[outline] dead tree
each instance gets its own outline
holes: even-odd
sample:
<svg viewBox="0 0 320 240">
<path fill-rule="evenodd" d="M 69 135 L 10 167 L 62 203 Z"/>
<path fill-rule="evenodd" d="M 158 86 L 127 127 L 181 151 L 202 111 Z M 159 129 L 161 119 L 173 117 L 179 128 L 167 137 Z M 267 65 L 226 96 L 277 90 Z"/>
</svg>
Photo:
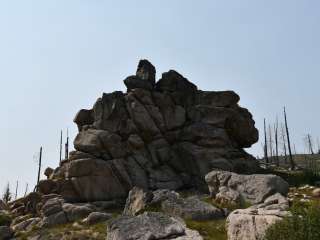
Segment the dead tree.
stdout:
<svg viewBox="0 0 320 240">
<path fill-rule="evenodd" d="M 37 190 L 39 184 L 40 178 L 41 167 L 42 157 L 42 147 L 40 147 L 39 159 L 38 166 L 38 172 L 37 181 L 37 185 L 35 189 Z"/>
<path fill-rule="evenodd" d="M 275 144 L 275 153 L 276 163 L 279 168 L 280 163 L 279 160 L 278 142 L 278 119 L 277 117 L 276 122 L 274 128 L 274 132 L 275 136 L 274 134 Z"/>
<path fill-rule="evenodd" d="M 286 140 L 286 136 L 285 129 L 283 124 L 281 124 L 281 134 L 280 132 L 281 136 L 283 149 L 284 157 L 284 163 L 287 164 L 287 153 Z"/>
<path fill-rule="evenodd" d="M 19 185 L 18 181 L 16 181 L 16 185 L 15 196 L 15 201 L 17 199 L 18 195 L 18 183 Z"/>
<path fill-rule="evenodd" d="M 28 190 L 28 183 L 26 183 L 25 193 L 24 194 L 24 198 L 27 194 Z"/>
<path fill-rule="evenodd" d="M 266 121 L 264 118 L 264 140 L 265 138 L 264 147 L 264 154 L 265 162 L 268 164 L 269 163 L 268 154 L 267 137 L 266 126 Z"/>
<path fill-rule="evenodd" d="M 60 156 L 59 163 L 61 163 L 62 159 L 62 146 L 63 136 L 63 132 L 61 129 L 60 140 Z"/>
<path fill-rule="evenodd" d="M 10 202 L 12 198 L 12 194 L 10 190 L 10 186 L 8 182 L 7 185 L 3 194 L 2 199 L 5 203 L 6 203 Z"/>
<path fill-rule="evenodd" d="M 312 155 L 314 154 L 313 147 L 313 141 L 310 134 L 307 134 L 307 139 L 309 151 Z"/>
<path fill-rule="evenodd" d="M 69 139 L 68 128 L 67 130 L 67 139 L 65 145 L 65 159 L 67 160 L 69 157 Z"/>
<path fill-rule="evenodd" d="M 286 111 L 285 106 L 284 109 L 284 114 L 285 126 L 287 138 L 287 144 L 289 152 L 289 158 L 292 171 L 293 170 L 295 169 L 295 162 L 294 162 L 291 150 L 290 138 L 288 126 Z"/>
<path fill-rule="evenodd" d="M 274 154 L 273 154 L 274 152 L 273 147 L 272 132 L 271 126 L 269 123 L 269 145 L 270 159 L 270 163 L 273 163 L 274 159 Z"/>
</svg>

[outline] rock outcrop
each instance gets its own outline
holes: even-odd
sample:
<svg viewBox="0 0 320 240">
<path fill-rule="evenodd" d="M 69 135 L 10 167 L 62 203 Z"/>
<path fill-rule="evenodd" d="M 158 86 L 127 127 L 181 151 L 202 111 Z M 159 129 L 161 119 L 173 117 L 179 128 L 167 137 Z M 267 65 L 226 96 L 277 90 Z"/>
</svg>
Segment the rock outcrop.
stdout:
<svg viewBox="0 0 320 240">
<path fill-rule="evenodd" d="M 258 174 L 246 175 L 223 171 L 212 171 L 206 175 L 205 179 L 208 185 L 211 196 L 215 197 L 218 202 L 229 202 L 238 204 L 246 202 L 252 204 L 257 204 L 261 203 L 269 197 L 274 194 L 279 193 L 286 197 L 289 190 L 289 184 L 280 177 L 275 175 Z"/>
<path fill-rule="evenodd" d="M 153 65 L 146 60 L 140 60 L 136 74 L 123 80 L 128 89 L 127 93 L 117 91 L 112 93 L 105 94 L 97 100 L 92 109 L 83 109 L 79 111 L 74 120 L 78 127 L 79 132 L 74 141 L 75 151 L 70 153 L 69 159 L 62 161 L 61 165 L 52 173 L 48 171 L 49 179 L 41 181 L 39 189 L 43 194 L 57 193 L 63 196 L 67 201 L 98 201 L 125 198 L 132 187 L 137 186 L 143 189 L 177 189 L 189 187 L 206 187 L 204 179 L 205 175 L 215 169 L 245 173 L 255 172 L 259 169 L 257 160 L 243 150 L 258 141 L 258 131 L 249 111 L 238 105 L 239 96 L 231 91 L 202 91 L 176 71 L 172 70 L 162 74 L 162 78 L 156 82 L 156 71 Z"/>
</svg>

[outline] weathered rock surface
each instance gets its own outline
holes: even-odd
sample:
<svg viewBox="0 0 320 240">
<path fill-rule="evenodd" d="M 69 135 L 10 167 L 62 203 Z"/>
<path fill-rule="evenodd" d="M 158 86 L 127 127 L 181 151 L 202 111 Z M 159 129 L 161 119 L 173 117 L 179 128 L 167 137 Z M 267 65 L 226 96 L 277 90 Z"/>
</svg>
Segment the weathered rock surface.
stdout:
<svg viewBox="0 0 320 240">
<path fill-rule="evenodd" d="M 133 217 L 127 216 L 122 216 L 114 220 L 112 220 L 108 226 L 108 233 L 107 240 L 127 240 L 131 239 L 140 240 L 158 240 L 162 239 L 183 240 L 202 240 L 202 237 L 195 231 L 186 228 L 185 224 L 180 220 L 170 217 L 162 213 L 146 212 L 144 214 L 137 216 Z"/>
<path fill-rule="evenodd" d="M 317 188 L 312 191 L 312 196 L 316 198 L 320 198 L 320 188 Z"/>
<path fill-rule="evenodd" d="M 168 199 L 162 203 L 162 210 L 166 213 L 171 215 L 180 217 L 184 219 L 198 220 L 198 221 L 218 219 L 224 217 L 223 211 L 207 203 L 202 201 L 196 196 L 185 198 L 172 198 Z"/>
<path fill-rule="evenodd" d="M 97 223 L 106 221 L 112 218 L 112 214 L 105 213 L 99 212 L 93 212 L 89 214 L 87 218 L 85 218 L 82 222 L 89 225 L 95 224 Z"/>
<path fill-rule="evenodd" d="M 228 216 L 226 225 L 228 237 L 228 240 L 263 240 L 267 229 L 272 225 L 281 220 L 286 216 L 290 214 L 287 210 L 288 210 L 289 206 L 288 200 L 280 194 L 278 193 L 267 198 L 262 204 L 252 206 L 246 209 L 239 209 L 234 211 Z"/>
<path fill-rule="evenodd" d="M 153 197 L 153 193 L 148 191 L 148 192 L 142 191 L 144 190 L 137 187 L 135 187 L 131 190 L 130 190 L 126 203 L 123 213 L 123 215 L 135 216 L 138 213 L 146 207 L 152 201 Z"/>
<path fill-rule="evenodd" d="M 3 240 L 8 240 L 12 238 L 13 233 L 11 229 L 7 226 L 0 226 L 0 239 Z"/>
<path fill-rule="evenodd" d="M 134 185 L 146 190 L 169 189 L 174 190 L 186 187 L 206 187 L 204 179 L 205 175 L 214 169 L 221 169 L 229 171 L 251 173 L 258 170 L 258 163 L 255 158 L 244 151 L 243 147 L 249 147 L 258 140 L 258 131 L 250 113 L 238 105 L 240 97 L 232 91 L 215 92 L 197 90 L 197 86 L 177 72 L 173 70 L 163 73 L 159 82 L 155 81 L 155 68 L 148 60 L 140 60 L 136 75 L 128 77 L 124 82 L 127 87 L 127 93 L 117 91 L 109 94 L 104 93 L 96 102 L 91 110 L 81 109 L 73 121 L 78 125 L 79 132 L 74 141 L 75 151 L 70 153 L 69 159 L 62 161 L 60 166 L 50 174 L 50 179 L 42 181 L 39 187 L 39 191 L 45 194 L 54 193 L 60 194 L 65 199 L 71 202 L 88 201 L 102 201 L 125 198 Z"/>
<path fill-rule="evenodd" d="M 246 202 L 253 204 L 261 203 L 270 196 L 276 193 L 280 193 L 284 196 L 286 196 L 289 190 L 289 184 L 280 177 L 275 175 L 251 174 L 253 175 L 242 175 L 230 172 L 222 171 L 213 171 L 207 174 L 205 178 L 208 185 L 211 195 L 221 202 L 226 201 L 237 203 Z"/>
<path fill-rule="evenodd" d="M 92 212 L 96 211 L 96 207 L 92 204 L 88 203 L 81 203 L 75 204 L 67 203 L 60 197 L 55 197 L 47 200 L 44 204 L 41 209 L 41 215 L 43 218 L 39 226 L 46 227 L 51 227 L 57 225 L 64 224 L 70 222 L 74 222 L 78 220 L 86 218 Z"/>
</svg>

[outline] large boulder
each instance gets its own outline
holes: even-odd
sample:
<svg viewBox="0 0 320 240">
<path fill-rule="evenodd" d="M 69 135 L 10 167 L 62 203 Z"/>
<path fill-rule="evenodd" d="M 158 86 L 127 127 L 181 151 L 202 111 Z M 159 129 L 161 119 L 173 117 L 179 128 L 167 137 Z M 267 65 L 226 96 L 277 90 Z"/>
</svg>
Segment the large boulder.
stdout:
<svg viewBox="0 0 320 240">
<path fill-rule="evenodd" d="M 191 187 L 206 190 L 205 175 L 216 169 L 241 173 L 256 173 L 260 168 L 257 160 L 241 148 L 250 146 L 258 141 L 258 131 L 255 127 L 255 123 L 249 111 L 239 106 L 239 96 L 231 91 L 204 91 L 198 90 L 197 86 L 179 73 L 173 70 L 163 73 L 161 79 L 155 82 L 156 69 L 148 60 L 140 60 L 135 76 L 129 76 L 125 81 L 127 93 L 117 91 L 110 93 L 104 93 L 95 103 L 91 109 L 81 109 L 73 120 L 78 126 L 79 132 L 74 141 L 75 151 L 71 152 L 69 158 L 61 162 L 59 167 L 52 172 L 48 173 L 49 181 L 42 181 L 38 190 L 44 194 L 55 193 L 62 195 L 65 199 L 71 202 L 84 201 L 105 201 L 126 198 L 130 190 L 135 186 L 147 190 L 167 189 L 174 190 Z"/>
<path fill-rule="evenodd" d="M 274 224 L 280 221 L 285 217 L 291 214 L 287 211 L 289 207 L 288 200 L 284 197 L 279 194 L 274 194 L 276 195 L 271 196 L 264 201 L 264 203 L 250 207 L 246 209 L 239 209 L 234 211 L 228 216 L 227 220 L 226 225 L 228 240 L 263 240 L 266 232 L 269 227 Z"/>
<path fill-rule="evenodd" d="M 222 171 L 213 171 L 206 175 L 205 179 L 208 185 L 211 196 L 216 197 L 221 201 L 224 197 L 228 201 L 240 203 L 240 201 L 247 202 L 252 204 L 256 204 L 261 203 L 270 196 L 276 193 L 279 193 L 286 196 L 289 190 L 289 184 L 280 177 L 275 175 L 256 174 L 248 175 L 238 174 L 230 172 Z"/>
<path fill-rule="evenodd" d="M 126 240 L 130 239 L 141 240 L 158 240 L 162 239 L 183 240 L 202 240 L 202 238 L 198 232 L 187 229 L 184 223 L 174 218 L 168 216 L 162 213 L 149 212 L 145 212 L 144 214 L 137 216 L 133 217 L 127 216 L 122 216 L 115 219 L 111 221 L 108 225 L 108 233 L 107 240 Z"/>
</svg>

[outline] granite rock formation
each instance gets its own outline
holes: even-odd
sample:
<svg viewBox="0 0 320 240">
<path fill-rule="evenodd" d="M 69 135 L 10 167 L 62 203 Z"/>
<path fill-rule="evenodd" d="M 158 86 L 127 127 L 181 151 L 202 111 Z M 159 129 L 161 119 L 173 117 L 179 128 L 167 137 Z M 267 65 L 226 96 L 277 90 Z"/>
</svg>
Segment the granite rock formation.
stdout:
<svg viewBox="0 0 320 240">
<path fill-rule="evenodd" d="M 39 191 L 45 194 L 54 193 L 61 194 L 67 201 L 101 201 L 126 197 L 129 191 L 134 185 L 144 189 L 175 189 L 206 186 L 204 178 L 206 174 L 215 169 L 244 173 L 255 173 L 259 168 L 257 160 L 243 150 L 258 141 L 258 130 L 254 127 L 255 122 L 248 110 L 237 105 L 240 99 L 238 95 L 232 91 L 204 91 L 198 90 L 197 86 L 177 72 L 173 70 L 163 73 L 161 79 L 156 82 L 156 69 L 148 60 L 141 60 L 135 76 L 130 76 L 123 81 L 127 87 L 127 93 L 117 91 L 112 93 L 104 94 L 97 100 L 92 109 L 83 109 L 78 112 L 74 120 L 78 127 L 79 132 L 74 141 L 75 151 L 70 153 L 69 159 L 63 161 L 60 166 L 51 173 L 47 180 L 41 181 L 39 185 Z"/>
</svg>

